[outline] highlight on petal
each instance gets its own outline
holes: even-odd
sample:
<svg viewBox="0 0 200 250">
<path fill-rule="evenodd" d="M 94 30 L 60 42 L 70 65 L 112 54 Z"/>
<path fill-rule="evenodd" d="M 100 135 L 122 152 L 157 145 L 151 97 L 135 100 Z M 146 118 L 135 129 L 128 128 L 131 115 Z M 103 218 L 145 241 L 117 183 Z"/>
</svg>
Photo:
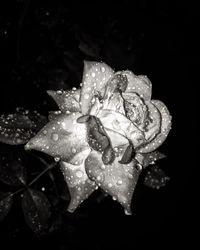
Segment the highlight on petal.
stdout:
<svg viewBox="0 0 200 250">
<path fill-rule="evenodd" d="M 165 140 L 171 128 L 171 116 L 165 104 L 158 100 L 153 100 L 151 101 L 159 111 L 161 116 L 161 124 L 160 133 L 149 143 L 143 147 L 139 148 L 138 152 L 143 153 L 147 153 L 153 151 L 159 147 Z"/>
<path fill-rule="evenodd" d="M 142 98 L 146 101 L 151 100 L 152 89 L 152 85 L 150 81 L 146 76 L 142 75 L 138 75 L 138 76 L 133 73 L 133 72 L 126 70 L 127 71 L 122 71 L 122 74 L 126 76 L 128 80 L 128 85 L 125 92 L 134 93 L 136 93 Z"/>
<path fill-rule="evenodd" d="M 67 91 L 62 91 L 60 90 L 56 91 L 48 90 L 47 92 L 54 100 L 57 104 L 61 111 L 65 113 L 66 111 L 75 112 L 79 112 L 80 110 L 80 105 L 79 101 L 80 97 L 80 89 L 78 89 L 72 90 L 74 89 Z"/>
<path fill-rule="evenodd" d="M 40 132 L 27 143 L 25 147 L 27 149 L 34 149 L 48 154 L 58 159 L 68 162 L 72 164 L 81 164 L 85 157 L 82 152 L 89 148 L 87 141 L 87 130 L 85 124 L 81 124 L 76 122 L 77 118 L 82 115 L 79 113 L 72 113 L 68 115 L 62 113 L 58 118 L 51 121 L 44 126 Z"/>
<path fill-rule="evenodd" d="M 84 61 L 84 69 L 82 81 L 81 95 L 80 99 L 81 103 L 81 109 L 83 114 L 88 114 L 89 111 L 91 107 L 91 102 L 93 98 L 95 95 L 99 95 L 103 96 L 105 91 L 105 86 L 106 86 L 109 79 L 113 76 L 114 72 L 108 65 L 104 63 Z"/>
<path fill-rule="evenodd" d="M 101 154 L 93 150 L 88 157 L 85 162 L 85 166 L 86 172 L 91 180 L 92 180 L 107 193 L 113 197 L 113 199 L 118 201 L 125 209 L 127 213 L 131 214 L 131 202 L 133 193 L 137 183 L 138 178 L 140 174 L 141 170 L 136 167 L 136 163 L 134 160 L 127 164 L 119 164 L 117 157 L 112 164 L 108 165 L 104 165 L 101 159 Z"/>
<path fill-rule="evenodd" d="M 66 162 L 61 161 L 60 163 L 60 167 L 63 174 L 69 190 L 71 198 L 70 203 L 67 210 L 70 212 L 74 212 L 81 203 L 85 200 L 92 194 L 94 190 L 98 188 L 98 187 L 95 182 L 89 179 L 86 173 L 85 168 L 85 161 L 80 165 L 76 166 Z"/>
<path fill-rule="evenodd" d="M 114 131 L 122 135 L 130 140 L 133 144 L 135 148 L 145 142 L 144 133 L 127 118 L 123 115 L 121 113 L 115 112 L 111 110 L 102 110 L 100 114 L 99 113 L 99 118 L 103 125 L 105 129 L 109 129 Z"/>
</svg>

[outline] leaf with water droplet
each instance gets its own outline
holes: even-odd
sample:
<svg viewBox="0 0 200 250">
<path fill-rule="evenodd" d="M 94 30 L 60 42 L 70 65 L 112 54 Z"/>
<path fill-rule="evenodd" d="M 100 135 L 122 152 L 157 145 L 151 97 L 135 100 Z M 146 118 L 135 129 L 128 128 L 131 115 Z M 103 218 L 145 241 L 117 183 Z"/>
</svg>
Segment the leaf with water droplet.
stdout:
<svg viewBox="0 0 200 250">
<path fill-rule="evenodd" d="M 153 151 L 155 152 L 137 154 L 136 157 L 141 165 L 144 167 L 146 167 L 150 165 L 155 164 L 155 162 L 164 158 L 167 158 L 165 157 L 167 156 L 162 153 L 158 151 Z"/>
<path fill-rule="evenodd" d="M 36 190 L 32 189 L 28 189 L 23 193 L 22 202 L 22 207 L 25 219 L 29 227 L 36 233 L 42 233 L 48 226 L 49 219 L 51 215 L 50 204 L 46 196 L 42 193 Z"/>
<path fill-rule="evenodd" d="M 1 142 L 12 145 L 16 145 L 25 144 L 31 137 L 35 135 L 38 131 L 46 122 L 46 121 L 45 117 L 40 115 L 37 113 L 31 113 L 25 114 L 15 113 L 17 114 L 1 115 L 0 118 L 0 142 Z"/>
<path fill-rule="evenodd" d="M 151 188 L 158 189 L 165 186 L 167 182 L 168 182 L 170 178 L 165 174 L 163 170 L 158 167 L 157 165 L 153 165 L 152 167 L 148 168 L 147 172 L 145 173 L 144 180 L 144 185 Z"/>
<path fill-rule="evenodd" d="M 0 163 L 0 181 L 8 185 L 13 186 L 19 186 L 26 185 L 27 177 L 27 173 L 24 164 L 20 158 L 18 158 L 8 162 L 7 163 L 7 159 L 2 160 L 1 158 Z"/>
<path fill-rule="evenodd" d="M 10 210 L 12 206 L 13 202 L 13 197 L 12 193 L 9 192 L 7 193 L 0 192 L 0 222 L 6 217 Z"/>
</svg>

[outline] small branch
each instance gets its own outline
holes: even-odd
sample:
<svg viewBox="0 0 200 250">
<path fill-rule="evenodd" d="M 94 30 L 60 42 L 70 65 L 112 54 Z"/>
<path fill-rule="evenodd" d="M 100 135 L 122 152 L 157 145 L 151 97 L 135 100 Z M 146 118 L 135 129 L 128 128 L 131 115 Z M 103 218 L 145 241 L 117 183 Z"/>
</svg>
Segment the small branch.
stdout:
<svg viewBox="0 0 200 250">
<path fill-rule="evenodd" d="M 43 175 L 51 169 L 55 167 L 57 164 L 58 163 L 53 163 L 51 164 L 45 169 L 37 176 L 27 185 L 30 186 L 43 176 Z"/>
<path fill-rule="evenodd" d="M 12 194 L 13 196 L 25 190 L 25 187 L 24 187 L 20 189 L 19 189 L 13 193 Z"/>
</svg>

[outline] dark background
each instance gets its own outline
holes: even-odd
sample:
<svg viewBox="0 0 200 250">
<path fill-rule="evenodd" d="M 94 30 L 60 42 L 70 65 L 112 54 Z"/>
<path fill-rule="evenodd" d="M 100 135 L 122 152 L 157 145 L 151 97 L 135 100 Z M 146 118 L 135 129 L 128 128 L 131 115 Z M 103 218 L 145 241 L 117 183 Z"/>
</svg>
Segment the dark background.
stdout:
<svg viewBox="0 0 200 250">
<path fill-rule="evenodd" d="M 144 0 L 130 1 L 126 0 L 120 1 L 44 1 L 18 0 L 14 1 L 1 1 L 0 6 L 0 114 L 7 114 L 15 112 L 16 107 L 23 107 L 30 110 L 36 110 L 44 115 L 57 107 L 46 93 L 46 89 L 68 89 L 74 86 L 78 87 L 81 81 L 84 59 L 91 60 L 104 61 L 116 70 L 130 69 L 136 74 L 146 74 L 153 83 L 153 99 L 160 99 L 167 105 L 173 118 L 171 131 L 165 143 L 161 146 L 160 151 L 167 155 L 167 159 L 163 160 L 160 166 L 172 180 L 160 190 L 147 189 L 140 182 L 133 197 L 133 216 L 125 216 L 120 205 L 108 198 L 99 201 L 101 196 L 98 192 L 85 202 L 77 212 L 63 216 L 60 229 L 52 234 L 40 237 L 36 237 L 25 224 L 18 203 L 12 210 L 6 221 L 0 227 L 0 242 L 6 242 L 6 247 L 0 249 L 7 249 L 11 242 L 20 242 L 19 246 L 26 249 L 44 246 L 53 249 L 140 249 L 143 245 L 162 248 L 166 246 L 193 244 L 196 238 L 195 231 L 197 216 L 196 202 L 198 198 L 197 191 L 196 157 L 197 153 L 196 141 L 197 135 L 196 121 L 197 117 L 197 92 L 196 85 L 199 80 L 198 73 L 195 69 L 195 64 L 197 60 L 196 50 L 198 31 L 195 27 L 197 15 L 197 9 L 191 1 L 150 1 Z M 8 150 L 5 145 L 4 151 Z"/>
</svg>

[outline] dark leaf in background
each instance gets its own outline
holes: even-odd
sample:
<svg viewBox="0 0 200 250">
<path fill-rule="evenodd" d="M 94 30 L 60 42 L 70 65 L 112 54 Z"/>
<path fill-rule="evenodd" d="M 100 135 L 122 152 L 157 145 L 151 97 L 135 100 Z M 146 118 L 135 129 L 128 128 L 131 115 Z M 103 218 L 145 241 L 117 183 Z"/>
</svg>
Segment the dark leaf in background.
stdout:
<svg viewBox="0 0 200 250">
<path fill-rule="evenodd" d="M 155 151 L 153 152 L 140 154 L 143 156 L 142 162 L 139 162 L 144 166 L 142 167 L 147 167 L 148 165 L 155 164 L 155 162 L 162 159 L 166 157 L 165 155 L 158 151 Z"/>
<path fill-rule="evenodd" d="M 46 120 L 44 116 L 42 116 L 36 112 L 31 113 L 27 111 L 23 113 L 18 113 L 6 115 L 1 115 L 0 118 L 0 142 L 1 142 L 12 145 L 16 145 L 25 144 L 29 139 L 35 135 L 38 131 L 46 122 Z"/>
<path fill-rule="evenodd" d="M 1 221 L 6 217 L 10 210 L 13 203 L 13 197 L 12 193 L 4 193 L 0 192 L 0 221 Z"/>
<path fill-rule="evenodd" d="M 156 165 L 154 165 L 148 169 L 144 178 L 144 184 L 148 187 L 155 189 L 158 189 L 166 185 L 170 178 L 165 174 L 163 170 L 162 170 Z"/>
<path fill-rule="evenodd" d="M 23 163 L 19 157 L 18 159 L 17 159 L 13 161 L 9 161 L 9 163 L 8 163 L 4 160 L 1 159 L 0 162 L 0 181 L 8 185 L 13 186 L 21 186 L 26 184 L 27 176 L 27 174 L 25 166 L 24 167 Z"/>
<path fill-rule="evenodd" d="M 48 224 L 51 213 L 50 208 L 50 204 L 46 196 L 42 193 L 36 190 L 32 189 L 29 189 L 24 192 L 22 200 L 22 207 L 25 219 L 29 227 L 36 233 L 40 233 L 44 232 L 44 230 L 48 228 Z"/>
</svg>

